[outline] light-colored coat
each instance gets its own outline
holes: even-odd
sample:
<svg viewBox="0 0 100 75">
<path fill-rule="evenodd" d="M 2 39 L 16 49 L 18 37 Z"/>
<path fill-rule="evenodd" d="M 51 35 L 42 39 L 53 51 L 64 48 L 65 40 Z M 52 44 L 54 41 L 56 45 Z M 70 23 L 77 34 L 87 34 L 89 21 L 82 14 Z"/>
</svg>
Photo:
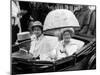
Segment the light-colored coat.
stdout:
<svg viewBox="0 0 100 75">
<path fill-rule="evenodd" d="M 64 42 L 62 41 L 60 41 L 57 45 L 51 52 L 51 53 L 50 57 L 53 58 L 60 59 L 64 57 L 70 56 L 71 55 L 77 51 L 81 48 L 83 47 L 84 43 L 84 42 L 74 39 L 70 39 L 70 41 L 65 47 L 65 49 L 63 46 Z M 65 51 L 67 52 L 64 52 Z"/>
<path fill-rule="evenodd" d="M 39 38 L 39 39 L 34 38 L 31 43 L 31 47 L 29 52 L 34 56 L 32 57 L 36 57 L 40 56 L 40 60 L 45 60 L 48 55 L 49 51 L 50 53 L 51 47 L 51 46 L 47 39 L 44 35 L 41 35 Z"/>
</svg>

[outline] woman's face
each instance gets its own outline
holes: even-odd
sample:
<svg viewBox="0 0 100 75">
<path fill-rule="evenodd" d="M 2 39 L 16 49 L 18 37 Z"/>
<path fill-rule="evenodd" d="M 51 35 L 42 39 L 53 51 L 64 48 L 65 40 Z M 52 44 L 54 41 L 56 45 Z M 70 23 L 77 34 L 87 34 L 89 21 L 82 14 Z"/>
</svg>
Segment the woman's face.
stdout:
<svg viewBox="0 0 100 75">
<path fill-rule="evenodd" d="M 67 32 L 67 31 L 63 33 L 63 40 L 67 42 L 68 41 L 70 41 L 71 36 L 69 32 Z"/>
<path fill-rule="evenodd" d="M 39 37 L 42 33 L 42 31 L 40 27 L 35 27 L 31 30 L 34 32 L 32 33 L 36 35 L 36 37 Z"/>
</svg>

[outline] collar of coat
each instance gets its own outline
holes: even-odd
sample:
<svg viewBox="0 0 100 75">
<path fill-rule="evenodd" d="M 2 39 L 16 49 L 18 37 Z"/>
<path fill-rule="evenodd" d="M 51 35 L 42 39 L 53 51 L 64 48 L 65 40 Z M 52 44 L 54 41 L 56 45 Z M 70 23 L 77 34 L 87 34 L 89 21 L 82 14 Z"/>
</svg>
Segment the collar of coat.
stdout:
<svg viewBox="0 0 100 75">
<path fill-rule="evenodd" d="M 37 41 L 42 40 L 44 36 L 43 33 L 39 38 L 36 38 L 32 39 L 32 41 L 36 40 Z"/>
</svg>

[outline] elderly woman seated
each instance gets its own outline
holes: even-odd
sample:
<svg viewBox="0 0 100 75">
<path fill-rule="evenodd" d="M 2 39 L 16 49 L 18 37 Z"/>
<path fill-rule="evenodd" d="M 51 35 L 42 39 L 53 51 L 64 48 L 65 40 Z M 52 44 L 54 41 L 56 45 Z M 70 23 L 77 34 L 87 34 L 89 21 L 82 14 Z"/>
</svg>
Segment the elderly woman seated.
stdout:
<svg viewBox="0 0 100 75">
<path fill-rule="evenodd" d="M 66 57 L 71 55 L 81 48 L 83 47 L 84 43 L 83 41 L 77 40 L 72 38 L 72 36 L 74 33 L 74 32 L 73 28 L 65 28 L 67 29 L 63 29 L 61 35 L 61 41 L 59 41 L 55 47 L 51 52 L 49 56 L 51 59 L 56 60 Z"/>
</svg>

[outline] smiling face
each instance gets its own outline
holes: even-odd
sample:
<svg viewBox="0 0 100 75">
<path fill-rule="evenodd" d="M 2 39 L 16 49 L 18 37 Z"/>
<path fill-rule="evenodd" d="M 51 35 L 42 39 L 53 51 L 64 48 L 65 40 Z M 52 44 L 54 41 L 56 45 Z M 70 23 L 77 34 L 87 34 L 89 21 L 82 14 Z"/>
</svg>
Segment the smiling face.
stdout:
<svg viewBox="0 0 100 75">
<path fill-rule="evenodd" d="M 33 34 L 37 35 L 35 36 L 38 37 L 42 34 L 42 29 L 38 26 L 32 28 Z"/>
<path fill-rule="evenodd" d="M 66 31 L 63 33 L 63 39 L 65 42 L 69 42 L 71 37 L 71 36 L 70 32 Z"/>
</svg>

